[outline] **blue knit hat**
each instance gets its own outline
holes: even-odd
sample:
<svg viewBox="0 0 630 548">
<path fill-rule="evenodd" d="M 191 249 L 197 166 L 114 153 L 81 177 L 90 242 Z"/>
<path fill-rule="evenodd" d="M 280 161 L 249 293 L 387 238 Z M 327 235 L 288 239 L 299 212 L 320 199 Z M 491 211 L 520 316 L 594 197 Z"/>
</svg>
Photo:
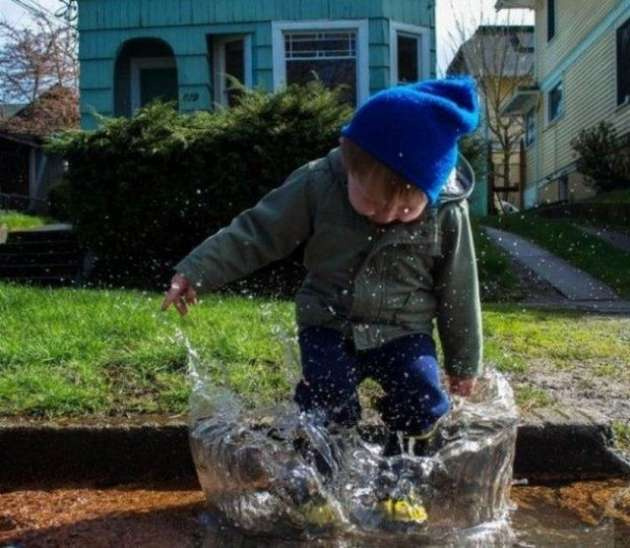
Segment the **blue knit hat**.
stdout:
<svg viewBox="0 0 630 548">
<path fill-rule="evenodd" d="M 393 87 L 377 93 L 358 109 L 350 123 L 342 128 L 341 134 L 350 139 L 371 155 L 420 188 L 427 194 L 430 204 L 434 205 L 440 192 L 457 161 L 457 140 L 462 136 L 475 130 L 479 123 L 479 109 L 476 82 L 472 76 L 462 75 L 443 79 L 427 80 L 413 84 Z"/>
</svg>

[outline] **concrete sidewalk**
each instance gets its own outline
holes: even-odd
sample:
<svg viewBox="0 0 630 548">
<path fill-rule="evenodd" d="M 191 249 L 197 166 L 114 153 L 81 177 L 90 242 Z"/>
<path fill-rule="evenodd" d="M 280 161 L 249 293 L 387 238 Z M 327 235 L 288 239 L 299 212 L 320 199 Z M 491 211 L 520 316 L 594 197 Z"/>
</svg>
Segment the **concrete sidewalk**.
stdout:
<svg viewBox="0 0 630 548">
<path fill-rule="evenodd" d="M 517 235 L 491 227 L 482 227 L 486 232 L 493 242 L 506 251 L 517 260 L 554 286 L 561 294 L 571 301 L 581 301 L 593 303 L 604 302 L 611 304 L 615 308 L 630 309 L 630 303 L 626 303 L 607 285 L 588 274 L 576 268 L 548 251 Z"/>
<path fill-rule="evenodd" d="M 618 249 L 630 253 L 630 235 L 620 232 L 601 227 L 596 227 L 577 224 L 577 227 L 581 230 L 589 234 L 599 237 Z"/>
</svg>

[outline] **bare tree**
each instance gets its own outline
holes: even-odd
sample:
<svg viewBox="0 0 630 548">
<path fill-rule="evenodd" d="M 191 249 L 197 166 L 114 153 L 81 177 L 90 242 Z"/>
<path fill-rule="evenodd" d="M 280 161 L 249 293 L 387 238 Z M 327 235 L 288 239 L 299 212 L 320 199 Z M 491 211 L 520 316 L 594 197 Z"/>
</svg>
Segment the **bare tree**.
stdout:
<svg viewBox="0 0 630 548">
<path fill-rule="evenodd" d="M 63 0 L 64 8 L 54 15 L 41 11 L 31 13 L 34 29 L 14 27 L 5 20 L 0 21 L 0 35 L 3 39 L 4 44 L 0 50 L 0 99 L 6 102 L 13 101 L 32 102 L 48 89 L 59 86 L 77 90 L 79 77 L 78 48 L 78 33 L 74 23 L 76 6 L 75 0 Z"/>
<path fill-rule="evenodd" d="M 461 10 L 462 0 L 457 0 L 459 13 L 466 13 L 455 20 L 455 29 L 449 33 L 449 43 L 453 58 L 447 72 L 452 73 L 464 72 L 474 75 L 479 85 L 481 105 L 488 130 L 488 155 L 489 211 L 495 211 L 495 199 L 501 191 L 505 200 L 511 192 L 519 192 L 521 188 L 513 183 L 514 175 L 511 162 L 513 154 L 519 150 L 525 129 L 522 117 L 501 116 L 501 109 L 519 87 L 533 84 L 534 41 L 533 26 L 524 24 L 524 16 L 514 18 L 508 11 L 507 19 L 500 22 L 498 12 L 484 8 L 482 3 L 475 2 L 476 10 L 469 4 L 468 9 Z M 451 10 L 454 10 L 453 0 L 450 1 Z"/>
</svg>

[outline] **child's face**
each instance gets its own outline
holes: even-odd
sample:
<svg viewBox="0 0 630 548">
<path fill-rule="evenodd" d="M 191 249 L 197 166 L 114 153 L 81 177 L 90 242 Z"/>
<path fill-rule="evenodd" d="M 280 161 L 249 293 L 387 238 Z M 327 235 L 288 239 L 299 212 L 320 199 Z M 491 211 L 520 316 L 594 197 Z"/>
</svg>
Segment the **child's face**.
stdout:
<svg viewBox="0 0 630 548">
<path fill-rule="evenodd" d="M 376 224 L 386 224 L 396 221 L 407 223 L 418 219 L 424 210 L 428 202 L 427 196 L 422 190 L 413 188 L 411 192 L 395 195 L 388 200 L 384 191 L 385 182 L 363 181 L 352 172 L 348 172 L 348 194 L 350 203 L 358 213 L 367 217 Z"/>
</svg>

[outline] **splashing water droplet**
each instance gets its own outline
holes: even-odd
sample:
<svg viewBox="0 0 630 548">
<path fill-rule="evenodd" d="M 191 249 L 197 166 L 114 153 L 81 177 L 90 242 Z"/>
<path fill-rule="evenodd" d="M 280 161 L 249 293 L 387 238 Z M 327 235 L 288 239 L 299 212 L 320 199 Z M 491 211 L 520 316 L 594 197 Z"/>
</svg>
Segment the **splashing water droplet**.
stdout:
<svg viewBox="0 0 630 548">
<path fill-rule="evenodd" d="M 253 407 L 230 388 L 228 368 L 217 360 L 203 361 L 187 339 L 183 336 L 188 354 L 188 371 L 192 386 L 190 405 L 190 439 L 193 458 L 201 485 L 211 506 L 229 522 L 251 533 L 287 537 L 322 533 L 322 523 L 310 524 L 303 513 L 304 502 L 315 501 L 326 509 L 327 521 L 324 527 L 332 526 L 344 535 L 356 532 L 377 534 L 389 524 L 379 509 L 379 497 L 402 495 L 429 509 L 429 520 L 420 524 L 407 523 L 404 531 L 391 539 L 406 541 L 409 534 L 417 532 L 444 543 L 444 525 L 453 531 L 452 545 L 461 545 L 469 527 L 478 541 L 479 525 L 487 525 L 491 535 L 504 524 L 503 534 L 509 534 L 508 516 L 511 470 L 518 417 L 511 390 L 503 376 L 488 369 L 479 380 L 479 391 L 469 398 L 454 398 L 452 410 L 438 424 L 445 446 L 436 446 L 434 454 L 416 456 L 415 450 L 424 445 L 396 432 L 400 455 L 385 458 L 381 441 L 363 438 L 357 428 L 325 427 L 322 414 L 301 412 L 292 399 L 271 406 L 262 404 L 255 397 Z M 282 342 L 295 369 L 300 369 L 295 337 L 286 335 Z M 332 392 L 324 386 L 313 390 L 329 397 Z M 475 462 L 474 478 L 469 475 L 471 459 Z"/>
</svg>

